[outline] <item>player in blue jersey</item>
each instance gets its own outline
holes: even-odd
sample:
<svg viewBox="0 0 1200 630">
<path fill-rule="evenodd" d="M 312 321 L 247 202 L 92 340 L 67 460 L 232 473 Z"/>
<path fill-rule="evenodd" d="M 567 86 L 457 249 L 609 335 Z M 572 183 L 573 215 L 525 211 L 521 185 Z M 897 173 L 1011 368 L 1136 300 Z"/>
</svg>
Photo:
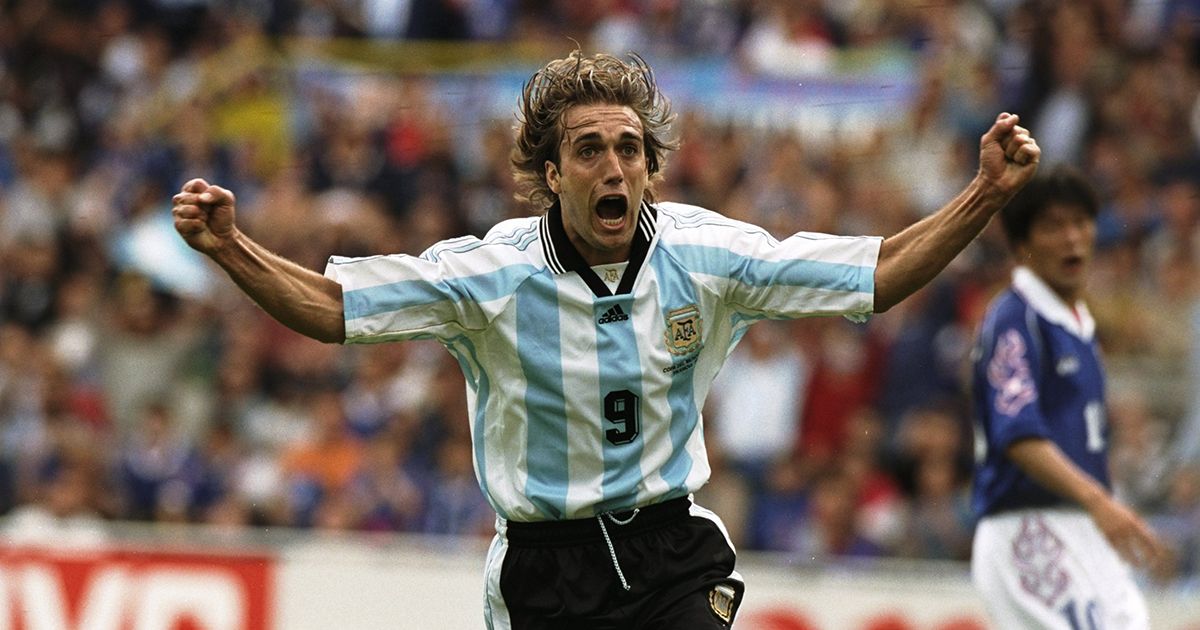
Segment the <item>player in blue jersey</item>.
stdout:
<svg viewBox="0 0 1200 630">
<path fill-rule="evenodd" d="M 1095 629 L 1135 629 L 1148 627 L 1147 608 L 1125 561 L 1145 565 L 1161 560 L 1164 551 L 1158 538 L 1136 514 L 1113 498 L 1109 481 L 1104 369 L 1095 337 L 1095 325 L 1083 299 L 1085 277 L 1093 254 L 1098 206 L 1094 192 L 1080 174 L 1061 167 L 1030 182 L 1002 212 L 1002 224 L 1017 262 L 1010 287 L 992 303 L 982 325 L 975 357 L 972 386 L 980 459 L 975 473 L 973 504 L 980 518 L 974 539 L 972 575 L 998 628 Z"/>
<path fill-rule="evenodd" d="M 465 375 L 476 472 L 482 491 L 498 514 L 497 532 L 485 566 L 485 617 L 492 628 L 719 628 L 731 625 L 743 592 L 732 546 L 718 517 L 690 500 L 709 476 L 700 411 L 714 376 L 747 327 L 760 319 L 829 314 L 860 318 L 888 309 L 928 282 L 964 248 L 1035 171 L 1041 151 L 1014 115 L 1001 114 L 981 139 L 979 172 L 967 188 L 938 212 L 887 239 L 801 233 L 781 241 L 759 228 L 701 208 L 654 200 L 653 185 L 673 145 L 667 136 L 672 112 L 644 61 L 575 52 L 538 70 L 524 88 L 513 156 L 514 173 L 542 214 L 498 223 L 483 239 L 465 237 L 437 243 L 420 256 L 332 257 L 323 275 L 275 256 L 236 228 L 233 193 L 202 180 L 191 180 L 174 198 L 175 227 L 190 246 L 210 256 L 263 309 L 296 331 L 327 342 L 374 342 L 436 338 L 456 357 Z"/>
</svg>

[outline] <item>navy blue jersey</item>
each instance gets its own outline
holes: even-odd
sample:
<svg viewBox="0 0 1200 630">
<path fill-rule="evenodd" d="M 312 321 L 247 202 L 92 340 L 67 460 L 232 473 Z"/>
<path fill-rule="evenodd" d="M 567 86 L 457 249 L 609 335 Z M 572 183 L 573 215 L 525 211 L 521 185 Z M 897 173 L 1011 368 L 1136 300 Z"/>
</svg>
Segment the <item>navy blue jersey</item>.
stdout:
<svg viewBox="0 0 1200 630">
<path fill-rule="evenodd" d="M 973 507 L 978 517 L 1006 510 L 1063 504 L 1065 499 L 1039 486 L 1005 457 L 1005 449 L 1018 440 L 1034 437 L 1052 440 L 1074 464 L 1109 489 L 1105 400 L 1105 377 L 1094 335 L 1094 322 L 1082 301 L 1070 308 L 1027 268 L 1015 269 L 1012 287 L 999 295 L 990 307 L 982 325 L 974 357 L 972 377 L 973 405 L 976 419 L 977 463 L 974 480 Z"/>
</svg>

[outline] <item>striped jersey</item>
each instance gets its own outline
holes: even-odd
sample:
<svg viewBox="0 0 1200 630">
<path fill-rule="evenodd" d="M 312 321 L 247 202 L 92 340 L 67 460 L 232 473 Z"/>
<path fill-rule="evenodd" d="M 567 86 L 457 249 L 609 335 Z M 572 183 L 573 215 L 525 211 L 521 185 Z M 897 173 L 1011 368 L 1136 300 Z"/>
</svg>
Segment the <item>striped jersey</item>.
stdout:
<svg viewBox="0 0 1200 630">
<path fill-rule="evenodd" d="M 361 343 L 436 338 L 455 356 L 465 376 L 476 474 L 484 494 L 500 517 L 520 522 L 590 517 L 603 512 L 630 509 L 690 494 L 706 482 L 710 473 L 702 433 L 701 409 L 713 378 L 750 323 L 762 319 L 834 314 L 865 318 L 873 309 L 874 275 L 881 239 L 799 233 L 780 242 L 761 229 L 697 207 L 671 203 L 642 204 L 629 260 L 617 279 L 616 269 L 590 268 L 567 238 L 557 205 L 541 216 L 509 220 L 496 225 L 483 239 L 467 236 L 438 243 L 419 256 L 331 257 L 324 274 L 343 285 L 346 342 Z"/>
<path fill-rule="evenodd" d="M 993 301 L 981 327 L 972 373 L 972 390 L 977 439 L 977 463 L 973 488 L 973 504 L 978 517 L 1011 509 L 1062 505 L 1065 500 L 1034 482 L 1003 455 L 1008 446 L 1024 438 L 1044 438 L 1053 441 L 1074 464 L 1108 488 L 1105 376 L 1094 334 L 1095 323 L 1083 301 L 1070 307 L 1027 267 L 1014 269 L 1012 286 Z"/>
</svg>

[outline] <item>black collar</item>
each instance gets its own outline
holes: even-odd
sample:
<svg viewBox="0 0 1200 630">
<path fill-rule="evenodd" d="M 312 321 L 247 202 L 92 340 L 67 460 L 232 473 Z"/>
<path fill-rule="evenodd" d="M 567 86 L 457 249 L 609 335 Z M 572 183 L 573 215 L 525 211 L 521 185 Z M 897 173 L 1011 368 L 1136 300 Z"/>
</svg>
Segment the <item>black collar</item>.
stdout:
<svg viewBox="0 0 1200 630">
<path fill-rule="evenodd" d="M 556 201 L 542 217 L 540 228 L 544 254 L 551 270 L 558 275 L 574 271 L 579 274 L 597 297 L 604 297 L 614 295 L 607 286 L 591 268 L 567 237 L 563 224 L 560 204 Z M 616 294 L 627 294 L 631 292 L 633 283 L 643 265 L 651 243 L 656 233 L 657 211 L 651 204 L 643 201 L 634 234 L 628 264 L 618 286 Z"/>
</svg>

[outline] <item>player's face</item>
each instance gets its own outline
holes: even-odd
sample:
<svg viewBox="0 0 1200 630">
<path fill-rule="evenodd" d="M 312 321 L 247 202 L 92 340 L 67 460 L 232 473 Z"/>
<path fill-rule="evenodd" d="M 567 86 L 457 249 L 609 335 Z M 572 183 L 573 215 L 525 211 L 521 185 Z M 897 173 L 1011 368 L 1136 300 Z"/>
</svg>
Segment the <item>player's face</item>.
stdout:
<svg viewBox="0 0 1200 630">
<path fill-rule="evenodd" d="M 642 123 L 628 106 L 594 104 L 572 106 L 564 114 L 564 132 L 560 147 L 559 164 L 545 163 L 547 184 L 560 200 L 565 231 L 572 243 L 590 265 L 627 261 L 643 194 L 649 178 L 644 150 Z"/>
<path fill-rule="evenodd" d="M 1028 240 L 1016 249 L 1020 262 L 1027 266 L 1067 302 L 1071 303 L 1082 297 L 1087 269 L 1093 255 L 1096 232 L 1095 220 L 1081 207 L 1075 205 L 1053 204 L 1032 223 Z"/>
</svg>

